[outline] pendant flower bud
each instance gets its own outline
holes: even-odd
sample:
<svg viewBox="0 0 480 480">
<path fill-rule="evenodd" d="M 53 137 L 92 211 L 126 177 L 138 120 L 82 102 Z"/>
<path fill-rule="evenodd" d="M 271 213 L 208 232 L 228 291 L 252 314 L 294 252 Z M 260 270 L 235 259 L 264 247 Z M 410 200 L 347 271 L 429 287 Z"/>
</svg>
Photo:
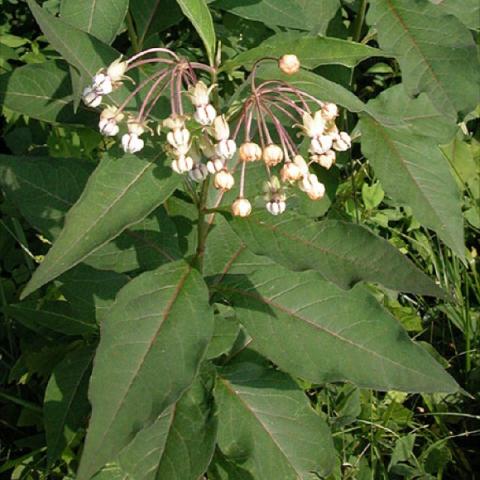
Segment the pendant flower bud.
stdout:
<svg viewBox="0 0 480 480">
<path fill-rule="evenodd" d="M 213 175 L 225 169 L 225 167 L 224 163 L 221 159 L 217 158 L 216 158 L 209 160 L 206 165 L 206 167 L 209 173 Z"/>
<path fill-rule="evenodd" d="M 235 140 L 229 139 L 227 140 L 223 140 L 215 145 L 215 152 L 221 159 L 226 160 L 232 159 L 237 149 Z"/>
<path fill-rule="evenodd" d="M 275 199 L 268 202 L 267 201 L 266 207 L 267 211 L 273 215 L 276 216 L 283 213 L 286 209 L 286 203 L 284 200 L 280 199 Z"/>
<path fill-rule="evenodd" d="M 163 121 L 163 126 L 171 130 L 180 129 L 185 127 L 185 122 L 186 118 L 184 116 L 176 115 L 172 115 L 164 120 Z"/>
<path fill-rule="evenodd" d="M 213 123 L 213 135 L 215 139 L 219 142 L 223 140 L 228 140 L 230 136 L 230 129 L 227 121 L 224 115 L 221 115 L 216 117 Z"/>
<path fill-rule="evenodd" d="M 110 77 L 102 73 L 97 73 L 93 78 L 93 83 L 92 87 L 98 94 L 102 95 L 106 95 L 110 94 L 113 90 L 113 86 Z"/>
<path fill-rule="evenodd" d="M 234 179 L 233 175 L 226 170 L 224 168 L 223 170 L 217 173 L 214 178 L 214 184 L 215 188 L 225 191 L 229 190 L 233 187 L 235 182 Z"/>
<path fill-rule="evenodd" d="M 332 148 L 333 140 L 331 136 L 327 135 L 321 135 L 316 137 L 311 140 L 310 149 L 309 148 L 310 153 L 320 155 L 326 152 Z"/>
<path fill-rule="evenodd" d="M 273 167 L 278 164 L 282 161 L 284 156 L 283 151 L 281 147 L 275 144 L 269 144 L 263 149 L 262 156 L 263 160 L 267 166 Z"/>
<path fill-rule="evenodd" d="M 323 118 L 327 121 L 334 121 L 335 119 L 338 115 L 338 109 L 337 105 L 333 103 L 328 102 L 323 104 L 321 111 L 322 111 Z"/>
<path fill-rule="evenodd" d="M 217 115 L 215 108 L 210 104 L 205 106 L 197 107 L 197 108 L 194 114 L 194 118 L 200 125 L 205 126 L 211 125 L 215 119 Z"/>
<path fill-rule="evenodd" d="M 319 183 L 318 177 L 314 174 L 305 175 L 299 183 L 299 186 L 302 191 L 306 192 L 310 199 L 315 200 L 321 199 L 325 193 L 325 187 L 320 181 Z"/>
<path fill-rule="evenodd" d="M 122 146 L 123 150 L 127 153 L 136 153 L 144 148 L 144 141 L 135 134 L 133 133 L 127 133 L 122 136 Z"/>
<path fill-rule="evenodd" d="M 246 162 L 251 162 L 260 160 L 262 157 L 262 150 L 259 145 L 253 142 L 246 142 L 241 145 L 239 151 L 239 156 L 241 161 Z"/>
<path fill-rule="evenodd" d="M 318 137 L 324 133 L 326 123 L 322 115 L 322 111 L 316 111 L 313 117 L 307 111 L 303 115 L 303 124 L 302 128 L 306 136 L 313 138 Z"/>
<path fill-rule="evenodd" d="M 291 183 L 298 180 L 302 177 L 302 172 L 300 168 L 296 164 L 292 162 L 285 163 L 280 172 L 282 182 L 286 182 Z"/>
<path fill-rule="evenodd" d="M 95 108 L 99 106 L 101 104 L 102 100 L 102 95 L 98 94 L 94 88 L 90 87 L 86 87 L 83 91 L 82 95 L 82 99 L 85 105 L 89 107 Z"/>
<path fill-rule="evenodd" d="M 338 151 L 344 151 L 348 150 L 351 146 L 351 139 L 347 132 L 340 132 L 338 137 L 333 143 L 333 148 Z"/>
<path fill-rule="evenodd" d="M 127 123 L 128 132 L 131 134 L 138 136 L 142 135 L 144 133 L 145 129 L 143 124 L 135 120 L 129 120 Z"/>
<path fill-rule="evenodd" d="M 181 174 L 182 174 L 189 171 L 193 169 L 194 164 L 193 159 L 189 156 L 180 156 L 172 162 L 171 167 L 176 173 Z"/>
<path fill-rule="evenodd" d="M 300 62 L 297 56 L 293 54 L 284 54 L 279 60 L 278 64 L 281 71 L 289 76 L 298 72 L 300 68 Z"/>
<path fill-rule="evenodd" d="M 252 208 L 251 204 L 248 199 L 243 198 L 239 198 L 233 202 L 232 207 L 232 212 L 234 216 L 246 217 L 250 215 Z"/>
<path fill-rule="evenodd" d="M 312 160 L 320 165 L 327 170 L 331 168 L 331 166 L 335 163 L 336 157 L 336 153 L 332 150 L 330 150 L 320 155 L 315 155 L 311 157 Z"/>
<path fill-rule="evenodd" d="M 302 176 L 306 175 L 309 173 L 308 166 L 304 158 L 300 155 L 296 155 L 293 160 L 293 162 L 300 170 Z"/>
<path fill-rule="evenodd" d="M 105 136 L 113 136 L 117 135 L 119 131 L 119 127 L 116 122 L 115 118 L 101 118 L 98 125 L 100 133 Z"/>
<path fill-rule="evenodd" d="M 195 164 L 193 168 L 188 172 L 189 177 L 194 181 L 200 183 L 198 182 L 202 182 L 208 175 L 208 171 L 207 168 L 204 164 L 198 163 L 199 164 Z"/>
<path fill-rule="evenodd" d="M 106 74 L 110 79 L 113 84 L 119 84 L 124 77 L 124 75 L 127 69 L 128 65 L 126 61 L 121 61 L 121 57 L 114 61 L 109 65 L 107 69 Z"/>
<path fill-rule="evenodd" d="M 179 128 L 171 131 L 167 134 L 167 141 L 173 148 L 178 150 L 189 145 L 190 137 L 190 132 L 185 128 Z"/>
<path fill-rule="evenodd" d="M 198 108 L 207 106 L 210 103 L 209 96 L 215 85 L 211 85 L 209 88 L 203 81 L 199 80 L 194 86 L 189 88 L 189 94 L 193 105 Z"/>
</svg>

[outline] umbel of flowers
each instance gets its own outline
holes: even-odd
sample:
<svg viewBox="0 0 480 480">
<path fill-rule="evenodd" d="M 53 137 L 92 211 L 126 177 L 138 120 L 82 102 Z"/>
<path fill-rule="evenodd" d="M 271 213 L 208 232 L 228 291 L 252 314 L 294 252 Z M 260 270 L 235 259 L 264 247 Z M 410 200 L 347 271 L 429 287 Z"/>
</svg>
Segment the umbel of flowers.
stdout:
<svg viewBox="0 0 480 480">
<path fill-rule="evenodd" d="M 348 133 L 339 131 L 335 123 L 339 112 L 335 104 L 320 100 L 283 80 L 257 81 L 258 61 L 253 68 L 249 81 L 250 91 L 241 108 L 229 116 L 218 112 L 211 102 L 211 94 L 217 85 L 207 85 L 198 75 L 214 72 L 212 67 L 179 57 L 175 52 L 164 48 L 152 48 L 137 54 L 126 60 L 118 59 L 94 76 L 92 84 L 83 91 L 84 104 L 94 108 L 105 105 L 100 114 L 99 129 L 103 135 L 113 137 L 121 134 L 121 144 L 124 152 L 134 154 L 144 149 L 144 134 L 165 136 L 165 149 L 171 159 L 171 168 L 178 174 L 187 174 L 191 181 L 202 182 L 212 174 L 214 187 L 222 191 L 238 188 L 238 197 L 232 204 L 232 214 L 242 217 L 248 216 L 252 209 L 251 202 L 244 196 L 247 179 L 247 165 L 254 162 L 264 162 L 266 178 L 263 191 L 266 209 L 274 216 L 285 212 L 288 193 L 292 188 L 298 188 L 313 200 L 321 199 L 325 193 L 325 187 L 309 167 L 315 163 L 328 170 L 336 161 L 336 152 L 350 149 L 351 141 Z M 131 70 L 147 65 L 155 66 L 153 73 L 136 85 L 120 105 L 109 104 L 105 101 L 110 93 L 121 87 L 126 80 L 132 81 L 128 75 Z M 163 96 L 170 99 L 170 115 L 153 129 L 151 115 L 155 106 Z M 296 55 L 285 55 L 278 60 L 280 71 L 293 76 L 301 67 Z M 126 112 L 127 107 L 141 91 L 143 100 L 137 113 Z M 300 154 L 299 143 L 308 140 L 308 158 Z M 235 185 L 234 171 L 240 168 L 239 186 Z M 290 132 L 296 128 L 300 142 L 296 143 Z M 189 99 L 188 113 L 184 111 L 184 97 Z"/>
</svg>

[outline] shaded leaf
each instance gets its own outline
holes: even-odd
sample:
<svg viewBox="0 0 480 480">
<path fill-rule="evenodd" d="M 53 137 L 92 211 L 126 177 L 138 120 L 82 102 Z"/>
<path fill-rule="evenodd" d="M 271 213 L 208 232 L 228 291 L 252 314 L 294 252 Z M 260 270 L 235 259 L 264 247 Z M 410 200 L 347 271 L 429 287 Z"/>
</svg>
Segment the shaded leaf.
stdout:
<svg viewBox="0 0 480 480">
<path fill-rule="evenodd" d="M 82 195 L 67 215 L 64 228 L 42 263 L 36 271 L 23 293 L 24 297 L 82 261 L 118 235 L 127 228 L 143 219 L 167 199 L 181 180 L 180 176 L 172 174 L 171 169 L 157 162 L 163 153 L 154 153 L 146 149 L 141 156 L 125 155 L 119 158 L 105 156 L 89 179 Z"/>
<path fill-rule="evenodd" d="M 249 249 L 258 255 L 264 255 L 294 271 L 315 270 L 327 279 L 344 288 L 349 288 L 359 281 L 377 282 L 387 287 L 401 291 L 437 296 L 443 296 L 441 289 L 402 254 L 386 241 L 361 225 L 332 220 L 313 222 L 308 218 L 287 212 L 280 217 L 273 217 L 265 212 L 258 212 L 245 219 L 234 219 L 231 223 L 232 227 Z"/>
<path fill-rule="evenodd" d="M 455 17 L 447 14 L 427 0 L 379 0 L 373 2 L 367 16 L 367 21 L 377 29 L 380 46 L 387 52 L 395 55 L 399 62 L 402 70 L 403 81 L 409 94 L 413 96 L 425 91 L 439 111 L 449 116 L 454 115 L 458 112 L 465 114 L 474 109 L 480 101 L 480 91 L 477 87 L 480 81 L 480 67 L 475 43 L 469 30 Z"/>
<path fill-rule="evenodd" d="M 471 29 L 478 30 L 480 29 L 480 5 L 477 0 L 443 0 L 437 5 L 447 13 L 454 15 L 464 24 Z"/>
<path fill-rule="evenodd" d="M 55 367 L 46 389 L 44 401 L 44 418 L 47 442 L 47 453 L 49 464 L 58 459 L 64 450 L 77 434 L 79 429 L 87 423 L 87 418 L 90 408 L 87 396 L 87 391 L 94 351 L 93 347 L 83 347 L 70 353 Z"/>
<path fill-rule="evenodd" d="M 313 472 L 325 477 L 332 470 L 335 456 L 332 439 L 326 423 L 312 410 L 304 393 L 288 375 L 267 367 L 248 358 L 243 362 L 239 361 L 220 370 L 215 391 L 219 412 L 218 445 L 223 454 L 231 461 L 252 474 L 254 478 L 280 478 L 284 480 L 292 480 L 312 478 Z"/>
<path fill-rule="evenodd" d="M 183 262 L 174 262 L 138 276 L 122 289 L 102 325 L 101 341 L 96 355 L 89 393 L 93 411 L 78 475 L 79 480 L 88 479 L 108 462 L 112 462 L 139 430 L 151 426 L 164 410 L 175 402 L 192 382 L 210 339 L 213 327 L 213 316 L 208 301 L 208 291 L 199 273 Z"/>
<path fill-rule="evenodd" d="M 345 291 L 323 279 L 315 272 L 294 273 L 279 266 L 272 265 L 249 274 L 237 273 L 234 266 L 214 288 L 227 298 L 237 312 L 237 317 L 253 338 L 252 347 L 267 357 L 289 373 L 319 384 L 342 381 L 349 381 L 361 387 L 388 390 L 394 389 L 410 392 L 456 392 L 459 386 L 424 349 L 412 342 L 402 327 L 375 299 L 364 286 L 357 286 L 349 291 Z"/>
</svg>

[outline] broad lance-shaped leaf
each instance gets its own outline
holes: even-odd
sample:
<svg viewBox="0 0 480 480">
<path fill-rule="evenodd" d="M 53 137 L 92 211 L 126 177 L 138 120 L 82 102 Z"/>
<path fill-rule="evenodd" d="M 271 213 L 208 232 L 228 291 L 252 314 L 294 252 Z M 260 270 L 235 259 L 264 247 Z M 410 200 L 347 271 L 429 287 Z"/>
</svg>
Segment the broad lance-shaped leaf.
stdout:
<svg viewBox="0 0 480 480">
<path fill-rule="evenodd" d="M 91 347 L 83 347 L 70 353 L 55 367 L 46 389 L 44 401 L 44 416 L 47 444 L 47 454 L 49 463 L 53 463 L 61 455 L 64 450 L 74 438 L 81 427 L 86 425 L 90 408 L 87 396 L 88 383 L 91 370 L 91 365 L 95 350 Z"/>
<path fill-rule="evenodd" d="M 338 64 L 350 67 L 354 67 L 358 63 L 366 58 L 384 56 L 384 52 L 366 45 L 332 37 L 309 36 L 296 32 L 279 33 L 267 39 L 257 47 L 240 54 L 225 63 L 224 70 L 231 71 L 242 66 L 249 68 L 259 59 L 265 57 L 279 58 L 286 52 L 297 55 L 303 67 L 312 69 L 320 65 L 329 64 Z"/>
<path fill-rule="evenodd" d="M 63 21 L 92 35 L 109 45 L 115 38 L 122 26 L 127 13 L 129 4 L 128 0 L 84 0 L 80 2 L 77 0 L 62 0 L 60 6 L 60 16 Z"/>
<path fill-rule="evenodd" d="M 343 290 L 323 279 L 315 272 L 294 273 L 279 266 L 272 265 L 249 274 L 236 274 L 234 266 L 214 288 L 227 299 L 237 312 L 237 317 L 253 338 L 252 347 L 267 357 L 288 373 L 318 383 L 349 381 L 361 387 L 383 390 L 398 390 L 410 392 L 456 392 L 459 386 L 424 349 L 412 342 L 403 328 L 376 300 L 364 286 L 358 286 L 348 291 Z"/>
<path fill-rule="evenodd" d="M 399 127 L 387 126 L 369 116 L 361 116 L 360 125 L 362 136 L 362 152 L 371 163 L 386 192 L 395 200 L 409 205 L 419 222 L 435 231 L 439 236 L 460 258 L 464 258 L 463 220 L 461 209 L 460 194 L 447 162 L 437 145 L 438 139 L 422 136 L 422 130 L 410 127 Z M 376 100 L 370 104 L 375 105 Z"/>
<path fill-rule="evenodd" d="M 105 156 L 89 179 L 84 191 L 77 202 L 67 215 L 64 228 L 24 291 L 22 297 L 26 296 L 46 283 L 84 260 L 127 228 L 143 219 L 168 198 L 180 181 L 180 176 L 172 174 L 171 169 L 159 163 L 160 153 L 154 154 L 151 149 L 146 149 L 139 155 L 124 155 L 118 158 Z"/>
<path fill-rule="evenodd" d="M 102 325 L 101 340 L 96 355 L 89 393 L 93 411 L 78 475 L 79 480 L 89 479 L 108 462 L 112 462 L 140 429 L 149 427 L 165 409 L 177 401 L 193 380 L 206 350 L 213 328 L 213 316 L 206 286 L 199 273 L 182 261 L 167 264 L 153 271 L 141 274 L 122 289 Z"/>
<path fill-rule="evenodd" d="M 49 157 L 35 157 L 0 155 L 0 187 L 8 199 L 14 203 L 28 222 L 50 241 L 55 240 L 63 227 L 65 215 L 78 199 L 83 190 L 88 179 L 95 167 L 93 164 L 76 159 L 68 159 Z M 161 206 L 149 216 L 136 224 L 86 258 L 83 262 L 97 269 L 110 270 L 121 273 L 141 269 L 153 269 L 168 261 L 172 261 L 180 258 L 180 254 L 175 226 Z"/>
<path fill-rule="evenodd" d="M 177 2 L 185 16 L 189 19 L 201 38 L 205 46 L 211 66 L 214 62 L 216 46 L 216 37 L 212 17 L 207 4 L 205 0 L 177 0 Z"/>
<path fill-rule="evenodd" d="M 223 454 L 230 460 L 259 479 L 305 480 L 314 478 L 314 474 L 324 477 L 328 475 L 333 467 L 335 456 L 332 439 L 326 423 L 311 409 L 307 397 L 289 376 L 266 366 L 264 361 L 256 359 L 251 351 L 241 355 L 243 361 L 238 360 L 233 364 L 219 370 L 215 391 L 219 414 L 218 445 Z"/>
<path fill-rule="evenodd" d="M 231 226 L 250 250 L 259 255 L 264 255 L 294 271 L 315 270 L 327 279 L 344 288 L 349 288 L 359 281 L 375 282 L 396 290 L 428 295 L 439 296 L 444 295 L 441 289 L 393 246 L 363 226 L 346 222 L 331 220 L 316 222 L 302 216 L 287 212 L 279 217 L 273 217 L 265 212 L 258 212 L 245 219 L 233 219 Z"/>
<path fill-rule="evenodd" d="M 470 29 L 476 30 L 480 30 L 480 3 L 476 0 L 442 0 L 439 4 L 437 1 L 437 6 L 446 12 L 455 16 Z"/>
<path fill-rule="evenodd" d="M 474 109 L 480 101 L 480 90 L 478 86 L 480 79 L 480 65 L 474 40 L 470 31 L 453 15 L 446 14 L 443 9 L 427 0 L 378 0 L 372 2 L 367 17 L 368 22 L 377 29 L 380 46 L 387 52 L 397 57 L 402 71 L 403 81 L 410 95 L 414 96 L 425 91 L 439 110 L 450 117 L 458 112 L 465 114 Z"/>
<path fill-rule="evenodd" d="M 215 445 L 217 424 L 217 419 L 214 413 L 212 390 L 213 383 L 204 376 L 200 375 L 176 403 L 164 410 L 152 425 L 139 431 L 132 440 L 119 454 L 115 462 L 109 464 L 94 476 L 94 480 L 112 480 L 112 470 L 120 479 L 151 480 L 198 480 L 206 470 L 212 456 Z"/>
<path fill-rule="evenodd" d="M 96 121 L 95 114 L 84 109 L 79 110 L 75 115 L 71 107 L 72 97 L 68 71 L 64 63 L 57 61 L 50 61 L 40 64 L 31 64 L 17 68 L 10 72 L 0 76 L 0 104 L 17 113 L 46 122 L 57 124 L 94 125 Z"/>
</svg>

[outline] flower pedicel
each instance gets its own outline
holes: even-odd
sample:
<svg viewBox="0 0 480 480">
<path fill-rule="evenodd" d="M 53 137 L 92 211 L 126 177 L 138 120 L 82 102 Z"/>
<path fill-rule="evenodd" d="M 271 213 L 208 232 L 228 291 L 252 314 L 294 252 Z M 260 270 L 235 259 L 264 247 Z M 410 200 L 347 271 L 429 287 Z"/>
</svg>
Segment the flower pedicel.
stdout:
<svg viewBox="0 0 480 480">
<path fill-rule="evenodd" d="M 239 194 L 231 207 L 235 216 L 246 217 L 251 213 L 252 205 L 245 195 L 248 163 L 263 162 L 268 179 L 264 187 L 265 207 L 273 216 L 285 212 L 288 190 L 296 186 L 312 200 L 322 199 L 326 189 L 309 167 L 313 162 L 328 170 L 336 161 L 336 151 L 344 151 L 352 147 L 349 133 L 339 131 L 335 123 L 339 110 L 335 104 L 322 101 L 283 80 L 257 81 L 258 62 L 254 65 L 250 78 L 250 92 L 240 110 L 230 115 L 219 114 L 210 101 L 210 94 L 217 85 L 208 85 L 197 75 L 214 72 L 212 67 L 198 62 L 190 62 L 167 48 L 152 48 L 137 54 L 126 60 L 117 59 L 109 67 L 98 72 L 83 93 L 83 100 L 87 106 L 95 108 L 102 104 L 106 96 L 122 86 L 124 80 L 130 80 L 127 73 L 140 66 L 152 65 L 156 67 L 154 73 L 140 82 L 119 106 L 106 105 L 100 115 L 99 130 L 104 136 L 115 137 L 122 129 L 121 144 L 125 152 L 133 154 L 142 150 L 145 144 L 144 133 L 161 134 L 161 130 L 166 130 L 166 150 L 171 158 L 171 167 L 177 174 L 187 174 L 192 181 L 201 182 L 209 175 L 214 176 L 214 187 L 222 191 L 230 190 L 235 187 L 234 170 L 240 168 Z M 149 126 L 152 109 L 167 92 L 169 97 L 171 113 L 154 132 Z M 283 123 L 286 118 L 291 122 L 291 127 L 299 127 L 301 136 L 309 140 L 308 161 L 299 153 L 299 148 Z M 278 65 L 283 74 L 294 75 L 300 68 L 300 62 L 295 55 L 288 54 L 279 59 Z M 127 106 L 142 90 L 146 91 L 137 114 L 126 113 Z M 190 99 L 193 115 L 184 111 L 184 95 Z"/>
</svg>

